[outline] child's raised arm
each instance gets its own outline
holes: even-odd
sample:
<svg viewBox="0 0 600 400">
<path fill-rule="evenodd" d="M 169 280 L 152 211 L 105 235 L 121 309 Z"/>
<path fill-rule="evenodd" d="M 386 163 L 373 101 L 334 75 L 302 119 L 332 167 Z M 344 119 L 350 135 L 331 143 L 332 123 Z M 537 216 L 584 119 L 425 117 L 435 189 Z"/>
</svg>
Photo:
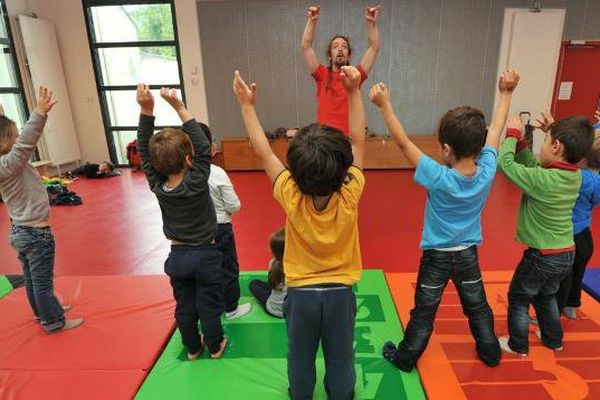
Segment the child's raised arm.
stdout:
<svg viewBox="0 0 600 400">
<path fill-rule="evenodd" d="M 347 92 L 348 96 L 349 126 L 349 134 L 351 141 L 354 165 L 361 169 L 363 169 L 365 141 L 365 119 L 363 103 L 360 91 L 361 75 L 357 68 L 350 66 L 343 66 L 341 76 L 342 82 Z"/>
<path fill-rule="evenodd" d="M 254 152 L 260 159 L 264 169 L 271 181 L 274 181 L 277 177 L 285 168 L 284 164 L 276 156 L 271 148 L 257 115 L 255 107 L 257 96 L 257 87 L 254 82 L 249 87 L 242 78 L 239 71 L 235 71 L 233 83 L 233 89 L 238 101 L 240 105 L 242 115 L 252 146 Z"/>
<path fill-rule="evenodd" d="M 393 138 L 411 165 L 416 167 L 423 153 L 409 138 L 400 121 L 396 115 L 390 101 L 389 89 L 381 82 L 374 85 L 371 89 L 369 95 L 369 99 L 380 109 L 386 125 Z"/>
<path fill-rule="evenodd" d="M 517 87 L 520 77 L 517 71 L 511 68 L 507 68 L 501 75 L 499 80 L 498 89 L 500 93 L 500 101 L 494 113 L 491 124 L 488 130 L 486 141 L 486 146 L 489 146 L 498 149 L 501 135 L 509 113 L 511 104 L 513 91 Z"/>
</svg>

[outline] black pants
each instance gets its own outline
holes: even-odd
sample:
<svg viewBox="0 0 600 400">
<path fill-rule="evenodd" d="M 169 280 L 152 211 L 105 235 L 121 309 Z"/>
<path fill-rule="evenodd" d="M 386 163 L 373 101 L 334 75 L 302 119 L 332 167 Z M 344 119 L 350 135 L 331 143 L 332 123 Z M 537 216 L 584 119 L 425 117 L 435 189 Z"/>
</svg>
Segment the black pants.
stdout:
<svg viewBox="0 0 600 400">
<path fill-rule="evenodd" d="M 590 228 L 586 229 L 575 235 L 574 238 L 576 248 L 575 252 L 575 256 L 571 273 L 566 276 L 560 283 L 560 287 L 557 293 L 557 301 L 560 313 L 566 307 L 581 307 L 581 299 L 582 283 L 585 270 L 593 254 L 593 240 Z"/>
<path fill-rule="evenodd" d="M 508 295 L 509 304 L 507 317 L 510 336 L 508 344 L 512 350 L 521 353 L 529 353 L 529 311 L 530 305 L 534 306 L 541 333 L 541 340 L 545 346 L 555 349 L 562 347 L 563 333 L 557 305 L 556 296 L 560 283 L 570 272 L 574 258 L 574 252 L 570 251 L 549 255 L 542 255 L 538 249 L 528 248 L 525 252 L 514 274 L 510 284 Z"/>
<path fill-rule="evenodd" d="M 494 321 L 492 311 L 487 301 L 478 261 L 477 247 L 473 246 L 461 251 L 448 252 L 433 250 L 425 250 L 422 256 L 417 281 L 415 296 L 415 307 L 411 310 L 410 319 L 407 325 L 403 341 L 399 344 L 395 358 L 397 366 L 406 371 L 412 369 L 426 348 L 433 330 L 433 322 L 445 288 L 449 281 L 452 280 L 459 295 L 463 311 L 469 321 L 469 326 L 476 343 L 476 349 L 480 359 L 489 366 L 494 366 L 498 364 L 501 356 L 498 340 L 494 332 Z"/>
<path fill-rule="evenodd" d="M 234 232 L 230 223 L 218 224 L 218 230 L 216 240 L 219 249 L 223 256 L 223 260 L 222 264 L 223 268 L 225 312 L 231 312 L 237 309 L 240 296 L 239 275 L 239 266 L 235 242 Z"/>
<path fill-rule="evenodd" d="M 259 280 L 252 280 L 249 285 L 249 289 L 252 294 L 257 300 L 265 312 L 270 315 L 279 318 L 281 318 L 277 316 L 272 314 L 266 307 L 267 301 L 271 293 L 271 289 L 270 285 L 266 282 Z"/>
<path fill-rule="evenodd" d="M 222 256 L 216 245 L 212 245 L 199 247 L 195 246 L 173 245 L 168 258 L 165 263 L 165 272 L 169 275 L 171 284 L 176 302 L 175 318 L 182 337 L 182 341 L 189 353 L 196 353 L 202 348 L 198 328 L 198 319 L 200 321 L 205 343 L 210 353 L 216 353 L 220 348 L 220 344 L 223 338 L 223 331 L 220 318 L 224 310 Z"/>
<path fill-rule="evenodd" d="M 354 355 L 353 346 L 356 309 L 356 300 L 351 287 L 340 285 L 330 287 L 316 285 L 297 288 L 288 288 L 287 296 L 283 306 L 288 336 L 288 369 L 289 391 L 292 400 L 305 400 L 312 399 L 316 378 L 315 360 L 318 347 L 321 341 L 325 362 L 325 373 L 324 384 L 329 400 L 349 400 L 353 398 L 356 378 L 354 366 Z"/>
</svg>

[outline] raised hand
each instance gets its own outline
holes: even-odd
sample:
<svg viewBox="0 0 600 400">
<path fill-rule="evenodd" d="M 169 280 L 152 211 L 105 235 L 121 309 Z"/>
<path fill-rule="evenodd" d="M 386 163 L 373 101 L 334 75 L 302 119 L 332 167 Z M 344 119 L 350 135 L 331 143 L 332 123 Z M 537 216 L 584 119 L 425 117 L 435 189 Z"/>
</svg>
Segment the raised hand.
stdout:
<svg viewBox="0 0 600 400">
<path fill-rule="evenodd" d="M 376 23 L 380 12 L 381 6 L 377 5 L 379 6 L 369 7 L 368 5 L 365 9 L 365 18 L 366 20 L 371 22 Z"/>
<path fill-rule="evenodd" d="M 40 86 L 38 89 L 38 95 L 36 109 L 35 109 L 39 114 L 46 115 L 53 107 L 58 101 L 52 98 L 53 93 L 48 88 L 44 86 Z"/>
<path fill-rule="evenodd" d="M 341 69 L 342 70 L 340 75 L 343 84 L 345 88 L 348 93 L 353 92 L 359 89 L 361 81 L 361 75 L 357 68 L 353 66 L 342 66 Z"/>
<path fill-rule="evenodd" d="M 319 18 L 320 14 L 320 6 L 311 6 L 306 9 L 306 14 L 308 18 L 311 22 L 317 22 Z"/>
<path fill-rule="evenodd" d="M 152 115 L 154 106 L 154 99 L 152 93 L 151 93 L 148 85 L 141 83 L 137 85 L 136 99 L 141 108 L 142 113 L 148 115 Z"/>
<path fill-rule="evenodd" d="M 171 89 L 167 87 L 162 87 L 160 90 L 160 96 L 177 111 L 185 108 L 183 101 L 179 97 L 176 89 Z"/>
<path fill-rule="evenodd" d="M 541 113 L 541 117 L 536 119 L 536 122 L 533 124 L 534 128 L 539 129 L 545 132 L 548 132 L 550 125 L 554 122 L 554 118 L 553 117 L 549 112 L 550 111 L 545 111 Z"/>
<path fill-rule="evenodd" d="M 390 102 L 390 97 L 388 88 L 381 82 L 380 82 L 373 85 L 369 93 L 369 100 L 373 103 L 378 107 L 382 107 Z"/>
<path fill-rule="evenodd" d="M 520 134 L 521 138 L 524 130 L 524 125 L 520 116 L 517 115 L 512 117 L 507 120 L 507 126 L 506 124 L 507 130 L 512 129 L 517 130 Z"/>
<path fill-rule="evenodd" d="M 511 68 L 507 68 L 501 75 L 499 81 L 498 88 L 501 93 L 512 93 L 517 86 L 520 79 L 519 73 L 515 70 Z"/>
<path fill-rule="evenodd" d="M 237 69 L 234 74 L 233 87 L 234 92 L 237 98 L 238 102 L 241 106 L 253 106 L 256 104 L 257 96 L 257 87 L 255 83 L 251 83 L 250 88 L 243 79 Z"/>
</svg>

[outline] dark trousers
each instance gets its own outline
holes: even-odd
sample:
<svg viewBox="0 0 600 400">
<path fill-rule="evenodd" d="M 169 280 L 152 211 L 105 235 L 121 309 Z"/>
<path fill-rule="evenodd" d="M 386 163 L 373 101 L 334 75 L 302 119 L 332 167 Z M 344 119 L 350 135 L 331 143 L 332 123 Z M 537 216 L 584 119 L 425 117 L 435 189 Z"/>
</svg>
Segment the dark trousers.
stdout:
<svg viewBox="0 0 600 400">
<path fill-rule="evenodd" d="M 477 247 L 473 246 L 465 250 L 449 252 L 434 250 L 425 250 L 422 255 L 415 294 L 415 305 L 411 312 L 410 320 L 407 325 L 403 341 L 399 344 L 395 359 L 398 366 L 404 370 L 412 369 L 425 350 L 433 330 L 434 319 L 446 285 L 452 280 L 459 295 L 463 311 L 469 321 L 469 326 L 476 343 L 476 349 L 481 360 L 490 367 L 499 364 L 501 353 L 497 337 L 494 332 L 494 323 L 493 314 L 486 297 L 478 261 Z"/>
<path fill-rule="evenodd" d="M 219 249 L 223 256 L 223 260 L 222 264 L 223 268 L 225 311 L 230 312 L 235 311 L 238 305 L 240 296 L 239 275 L 239 266 L 235 242 L 234 232 L 230 223 L 218 224 L 218 230 L 216 240 Z"/>
<path fill-rule="evenodd" d="M 547 346 L 554 349 L 562 346 L 563 333 L 556 299 L 556 295 L 561 281 L 570 271 L 574 258 L 574 251 L 548 255 L 542 255 L 539 250 L 530 248 L 524 251 L 523 257 L 516 270 L 511 281 L 508 294 L 509 303 L 508 312 L 508 327 L 510 335 L 509 345 L 512 350 L 521 353 L 528 353 L 529 347 L 528 339 L 530 322 L 529 313 L 529 308 L 533 303 L 541 333 L 542 342 Z"/>
<path fill-rule="evenodd" d="M 324 383 L 329 399 L 336 400 L 353 399 L 356 376 L 354 366 L 354 355 L 353 346 L 356 309 L 356 299 L 350 287 L 341 285 L 316 285 L 297 288 L 288 288 L 284 309 L 288 338 L 288 367 L 289 393 L 292 400 L 312 399 L 316 378 L 315 360 L 319 342 L 321 343 L 325 361 L 325 374 Z"/>
<path fill-rule="evenodd" d="M 53 283 L 55 254 L 55 241 L 50 227 L 36 228 L 20 226 L 12 226 L 10 237 L 11 244 L 16 251 L 23 270 L 23 274 L 28 300 L 35 316 L 39 318 L 44 329 L 49 332 L 60 329 L 65 325 L 64 312 L 54 293 Z"/>
<path fill-rule="evenodd" d="M 252 294 L 257 300 L 266 313 L 275 317 L 277 317 L 269 312 L 266 306 L 269 297 L 271 293 L 271 289 L 270 285 L 266 282 L 259 280 L 252 280 L 249 285 L 249 289 Z"/>
<path fill-rule="evenodd" d="M 169 277 L 176 303 L 175 318 L 182 337 L 182 341 L 189 353 L 197 353 L 201 347 L 200 336 L 198 330 L 198 321 L 200 321 L 205 343 L 210 353 L 216 353 L 220 348 L 220 344 L 223 338 L 223 331 L 220 318 L 224 310 L 222 256 L 216 245 L 198 246 L 173 245 L 168 258 L 165 263 L 165 271 Z"/>
<path fill-rule="evenodd" d="M 593 254 L 593 240 L 590 228 L 586 229 L 575 235 L 574 238 L 576 248 L 573 265 L 571 272 L 561 281 L 557 296 L 558 307 L 560 312 L 566 307 L 574 307 L 576 308 L 581 306 L 581 299 L 582 283 L 585 270 Z"/>
</svg>

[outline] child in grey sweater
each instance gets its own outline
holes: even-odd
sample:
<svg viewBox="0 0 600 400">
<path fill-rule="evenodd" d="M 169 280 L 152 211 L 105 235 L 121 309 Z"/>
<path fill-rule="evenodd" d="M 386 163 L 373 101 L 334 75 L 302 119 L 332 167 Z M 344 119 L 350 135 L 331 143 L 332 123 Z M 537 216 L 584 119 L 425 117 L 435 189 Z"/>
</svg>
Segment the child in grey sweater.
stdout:
<svg viewBox="0 0 600 400">
<path fill-rule="evenodd" d="M 48 113 L 57 102 L 52 97 L 52 92 L 41 86 L 38 91 L 38 104 L 19 135 L 15 123 L 4 115 L 0 115 L 0 194 L 6 205 L 12 224 L 10 236 L 10 242 L 17 252 L 23 271 L 27 296 L 36 319 L 40 321 L 45 331 L 51 333 L 74 328 L 84 323 L 82 318 L 66 320 L 64 316 L 65 310 L 59 303 L 54 293 L 53 284 L 55 249 L 55 242 L 49 224 L 49 203 L 47 193 L 36 170 L 28 163 L 42 134 Z"/>
</svg>

